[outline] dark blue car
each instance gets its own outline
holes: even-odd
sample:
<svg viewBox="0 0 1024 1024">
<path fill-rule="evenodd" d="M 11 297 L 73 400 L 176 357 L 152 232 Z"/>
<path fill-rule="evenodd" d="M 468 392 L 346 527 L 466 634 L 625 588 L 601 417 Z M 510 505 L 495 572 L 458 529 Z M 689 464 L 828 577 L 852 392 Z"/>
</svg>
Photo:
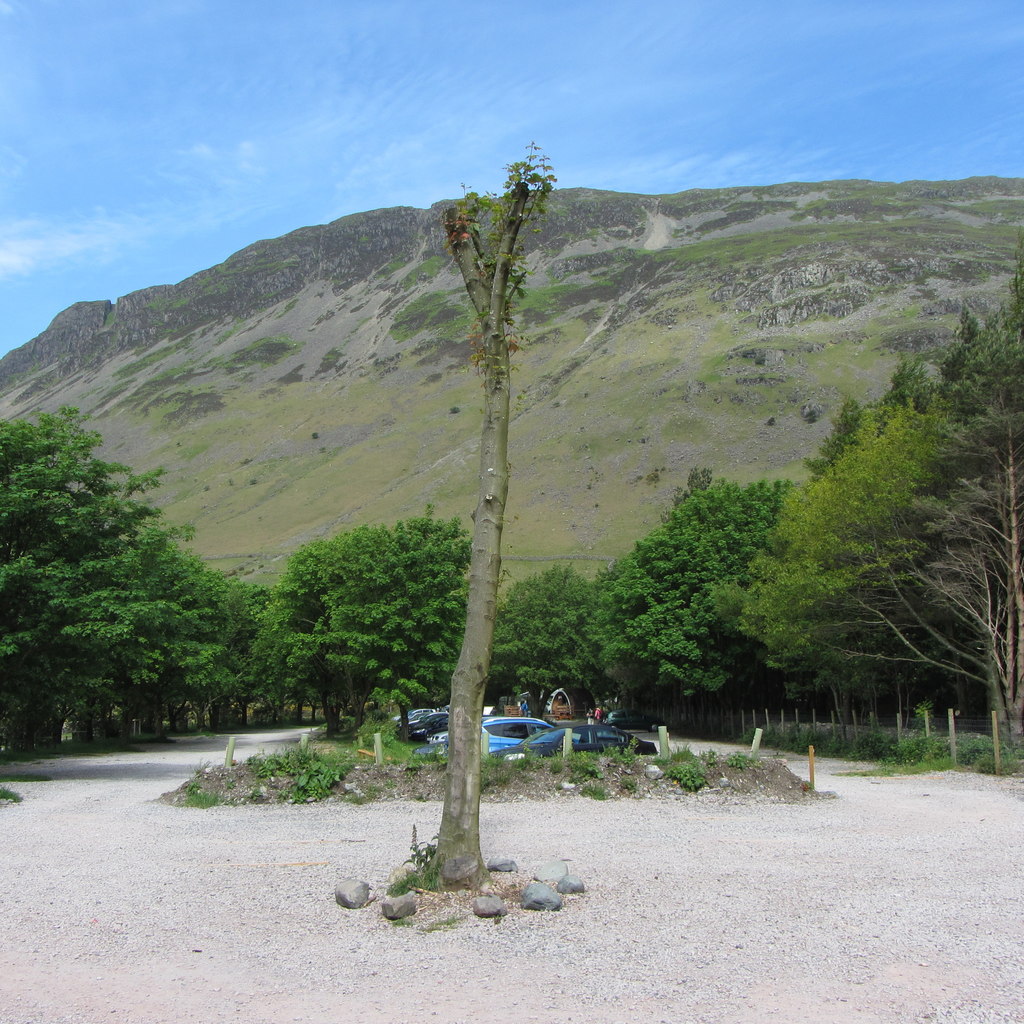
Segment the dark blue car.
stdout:
<svg viewBox="0 0 1024 1024">
<path fill-rule="evenodd" d="M 601 752 L 611 749 L 632 749 L 641 754 L 656 754 L 659 750 L 654 743 L 638 739 L 615 727 L 602 724 L 595 724 L 552 729 L 537 734 L 522 742 L 501 752 L 503 759 L 517 759 L 528 755 L 549 756 L 560 754 L 563 748 L 565 733 L 570 732 L 572 736 L 572 750 L 577 751 Z"/>
</svg>

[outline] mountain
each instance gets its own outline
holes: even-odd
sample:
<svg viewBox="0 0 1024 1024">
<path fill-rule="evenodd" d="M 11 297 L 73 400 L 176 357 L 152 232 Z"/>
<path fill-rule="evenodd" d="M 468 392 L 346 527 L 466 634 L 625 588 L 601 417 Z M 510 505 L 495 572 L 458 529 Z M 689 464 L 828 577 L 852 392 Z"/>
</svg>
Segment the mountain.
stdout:
<svg viewBox="0 0 1024 1024">
<path fill-rule="evenodd" d="M 1002 302 L 1024 216 L 1024 179 L 974 178 L 962 181 L 887 183 L 848 181 L 691 191 L 656 196 L 573 189 L 555 192 L 546 221 L 530 243 L 534 269 L 518 318 L 525 342 L 515 362 L 507 557 L 517 573 L 523 560 L 570 556 L 605 561 L 620 555 L 657 522 L 695 464 L 731 479 L 804 475 L 802 460 L 817 448 L 844 397 L 869 398 L 881 393 L 900 353 L 934 353 L 951 339 L 963 302 L 982 314 Z M 176 285 L 154 286 L 111 301 L 80 302 L 61 312 L 44 333 L 0 360 L 0 414 L 8 419 L 69 404 L 84 410 L 105 439 L 104 455 L 140 470 L 162 465 L 167 472 L 156 498 L 172 521 L 196 524 L 195 549 L 221 567 L 254 576 L 273 576 L 296 545 L 347 527 L 417 515 L 430 503 L 443 515 L 469 516 L 474 493 L 481 386 L 468 361 L 469 305 L 443 248 L 439 204 L 429 210 L 398 208 L 361 213 L 255 244 Z"/>
</svg>

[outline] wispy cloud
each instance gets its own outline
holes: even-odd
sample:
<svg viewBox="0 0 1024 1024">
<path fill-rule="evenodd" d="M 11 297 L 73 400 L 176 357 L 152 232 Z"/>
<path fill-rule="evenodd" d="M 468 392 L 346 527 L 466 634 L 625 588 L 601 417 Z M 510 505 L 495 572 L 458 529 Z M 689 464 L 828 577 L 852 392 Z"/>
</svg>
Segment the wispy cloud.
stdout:
<svg viewBox="0 0 1024 1024">
<path fill-rule="evenodd" d="M 50 224 L 41 221 L 23 220 L 0 224 L 0 279 L 15 277 L 84 260 L 107 262 L 120 257 L 128 247 L 150 234 L 136 222 L 115 220 L 102 214 L 92 220 L 71 226 Z"/>
</svg>

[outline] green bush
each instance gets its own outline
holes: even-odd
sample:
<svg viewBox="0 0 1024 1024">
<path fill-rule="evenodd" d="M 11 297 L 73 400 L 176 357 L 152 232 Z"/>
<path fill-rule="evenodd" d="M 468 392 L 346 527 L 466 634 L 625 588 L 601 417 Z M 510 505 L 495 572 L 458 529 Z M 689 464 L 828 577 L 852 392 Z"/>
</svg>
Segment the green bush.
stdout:
<svg viewBox="0 0 1024 1024">
<path fill-rule="evenodd" d="M 571 781 L 578 784 L 603 778 L 603 773 L 596 757 L 593 753 L 581 751 L 573 751 L 565 759 Z"/>
<path fill-rule="evenodd" d="M 582 786 L 580 791 L 582 795 L 586 796 L 592 799 L 602 801 L 608 799 L 608 794 L 606 788 L 599 783 L 589 782 Z"/>
<path fill-rule="evenodd" d="M 738 752 L 735 752 L 726 758 L 726 764 L 730 767 L 739 770 L 745 770 L 756 764 L 756 759 L 749 755 Z"/>
<path fill-rule="evenodd" d="M 262 779 L 279 776 L 292 777 L 291 800 L 301 802 L 320 800 L 328 796 L 336 784 L 344 779 L 354 766 L 351 756 L 335 752 L 325 753 L 311 747 L 296 747 L 280 753 L 253 755 L 247 762 L 254 773 Z"/>
<path fill-rule="evenodd" d="M 0 800 L 2 800 L 16 803 L 21 802 L 22 798 L 21 796 L 12 790 L 6 787 L 0 786 Z"/>
<path fill-rule="evenodd" d="M 708 784 L 704 769 L 701 764 L 695 760 L 672 763 L 665 768 L 665 776 L 674 781 L 682 788 L 690 792 L 697 792 Z"/>
<path fill-rule="evenodd" d="M 893 743 L 889 753 L 881 759 L 885 764 L 904 766 L 948 760 L 949 754 L 948 742 L 937 737 L 913 734 Z"/>
</svg>

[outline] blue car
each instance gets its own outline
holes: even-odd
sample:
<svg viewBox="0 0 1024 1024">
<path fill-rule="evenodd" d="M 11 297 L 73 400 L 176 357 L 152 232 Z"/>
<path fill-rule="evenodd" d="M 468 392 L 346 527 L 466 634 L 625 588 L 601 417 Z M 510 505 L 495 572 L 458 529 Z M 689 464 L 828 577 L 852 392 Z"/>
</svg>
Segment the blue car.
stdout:
<svg viewBox="0 0 1024 1024">
<path fill-rule="evenodd" d="M 595 724 L 553 729 L 536 734 L 519 744 L 501 751 L 501 756 L 506 759 L 518 759 L 528 755 L 541 756 L 551 756 L 561 753 L 566 733 L 572 733 L 572 751 L 599 752 L 610 749 L 632 749 L 641 754 L 656 754 L 659 750 L 654 743 L 639 739 L 615 727 Z"/>
<path fill-rule="evenodd" d="M 488 751 L 492 754 L 500 753 L 506 748 L 518 745 L 524 740 L 543 732 L 552 730 L 550 724 L 542 720 L 520 716 L 491 716 L 484 719 L 482 726 L 483 734 L 487 737 Z M 447 748 L 448 740 L 448 731 L 432 734 L 428 746 L 417 748 L 416 753 L 436 753 L 438 747 Z"/>
</svg>

